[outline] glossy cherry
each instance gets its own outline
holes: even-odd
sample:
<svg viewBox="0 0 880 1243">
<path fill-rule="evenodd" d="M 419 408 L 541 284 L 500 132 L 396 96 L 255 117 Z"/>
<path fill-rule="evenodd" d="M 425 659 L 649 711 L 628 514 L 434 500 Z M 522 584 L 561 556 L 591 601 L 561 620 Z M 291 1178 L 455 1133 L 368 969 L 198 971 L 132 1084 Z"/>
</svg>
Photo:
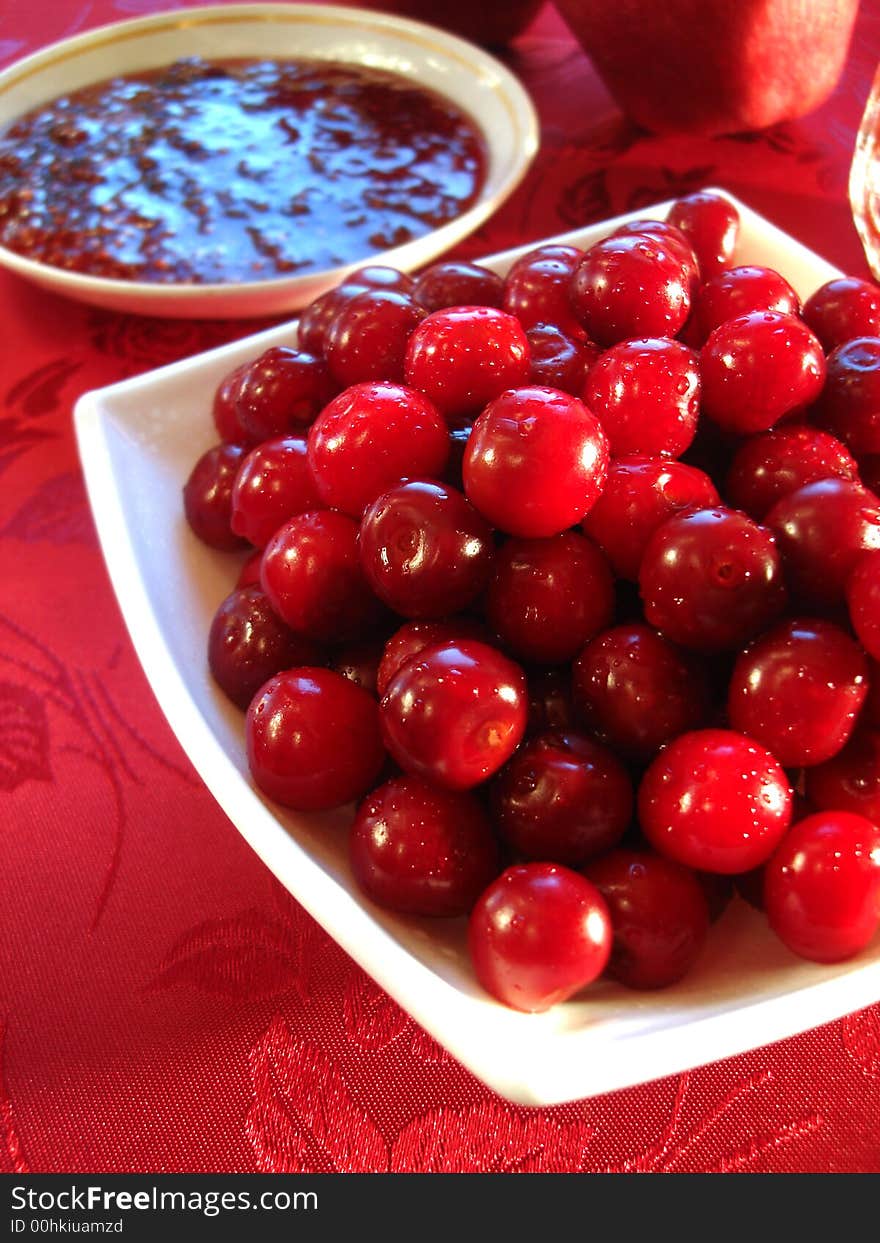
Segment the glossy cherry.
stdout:
<svg viewBox="0 0 880 1243">
<path fill-rule="evenodd" d="M 552 325 L 572 337 L 583 338 L 584 332 L 572 306 L 569 293 L 573 274 L 583 256 L 583 251 L 576 247 L 563 244 L 550 244 L 534 249 L 516 261 L 505 276 L 502 305 L 506 311 L 516 316 L 526 330 L 541 325 Z"/>
<path fill-rule="evenodd" d="M 509 867 L 480 896 L 469 918 L 468 942 L 476 977 L 489 994 L 511 1008 L 530 1013 L 543 1012 L 575 995 L 599 977 L 606 966 L 611 949 L 612 933 L 608 908 L 597 888 L 575 871 L 552 863 L 536 862 Z"/>
<path fill-rule="evenodd" d="M 674 642 L 688 648 L 705 651 L 720 651 L 741 646 L 781 615 L 787 599 L 780 558 L 771 532 L 740 512 L 720 507 L 681 512 L 666 520 L 652 535 L 643 554 L 638 582 L 647 621 Z"/>
<path fill-rule="evenodd" d="M 874 937 L 880 925 L 880 828 L 864 817 L 844 811 L 822 811 L 795 823 L 765 866 L 764 903 L 769 925 L 791 951 L 803 958 L 825 963 L 844 961 L 859 953 Z"/>
<path fill-rule="evenodd" d="M 629 455 L 612 459 L 603 492 L 583 521 L 583 530 L 604 550 L 617 577 L 637 581 L 643 554 L 651 535 L 665 520 L 681 510 L 716 506 L 719 502 L 719 497 L 711 478 L 701 470 L 677 461 L 642 455 Z"/>
<path fill-rule="evenodd" d="M 710 334 L 700 353 L 703 413 L 723 429 L 737 435 L 748 435 L 768 429 L 784 417 L 812 403 L 822 390 L 826 371 L 825 356 L 820 343 L 804 322 L 795 316 L 773 311 L 755 311 L 724 322 Z"/>
<path fill-rule="evenodd" d="M 862 556 L 856 563 L 848 579 L 846 591 L 850 619 L 857 636 L 868 654 L 876 660 L 880 660 L 880 552 L 869 552 Z"/>
<path fill-rule="evenodd" d="M 703 951 L 710 925 L 709 907 L 701 882 L 694 872 L 660 855 L 647 851 L 616 849 L 589 863 L 583 874 L 596 886 L 608 905 L 613 931 L 612 950 L 605 974 L 633 989 L 653 989 L 667 987 L 687 975 Z"/>
<path fill-rule="evenodd" d="M 647 770 L 638 792 L 638 816 L 645 836 L 655 849 L 680 863 L 702 871 L 734 874 L 749 871 L 767 860 L 785 833 L 791 819 L 792 795 L 786 775 L 772 754 L 753 740 L 732 730 L 708 729 L 683 734 L 666 745 Z"/>
<path fill-rule="evenodd" d="M 680 229 L 666 221 L 643 218 L 629 221 L 615 230 L 615 236 L 637 234 L 659 237 L 682 262 L 687 276 L 692 300 L 701 282 L 701 276 L 697 256 L 688 238 Z"/>
<path fill-rule="evenodd" d="M 743 510 L 760 522 L 779 499 L 805 485 L 822 479 L 834 477 L 852 481 L 859 480 L 858 465 L 846 446 L 830 434 L 810 425 L 797 423 L 784 425 L 746 439 L 737 450 L 730 465 L 724 487 L 725 498 L 731 506 Z"/>
<path fill-rule="evenodd" d="M 235 589 L 219 606 L 212 620 L 208 640 L 208 663 L 214 679 L 230 700 L 242 709 L 246 709 L 254 695 L 267 681 L 281 670 L 301 665 L 319 665 L 324 655 L 317 644 L 304 636 L 294 634 L 273 610 L 264 592 L 257 586 Z"/>
<path fill-rule="evenodd" d="M 543 540 L 510 539 L 497 552 L 486 598 L 486 617 L 507 650 L 519 660 L 540 664 L 560 664 L 572 659 L 591 637 L 610 623 L 615 606 L 614 581 L 606 558 L 593 542 L 571 530 Z"/>
<path fill-rule="evenodd" d="M 285 521 L 299 513 L 323 507 L 307 458 L 307 442 L 304 436 L 284 436 L 265 441 L 250 451 L 240 466 L 232 492 L 231 526 L 233 531 L 261 549 Z"/>
<path fill-rule="evenodd" d="M 447 425 L 433 405 L 421 393 L 397 383 L 374 381 L 348 387 L 324 408 L 308 433 L 308 463 L 323 504 L 359 519 L 365 508 L 384 492 L 409 476 L 441 476 L 448 460 L 450 445 Z"/>
<path fill-rule="evenodd" d="M 452 917 L 466 914 L 500 870 L 498 845 L 487 816 L 479 800 L 468 792 L 444 790 L 416 776 L 404 776 L 388 781 L 368 795 L 358 807 L 349 840 L 349 856 L 355 879 L 367 896 L 382 907 L 407 914 L 432 917 Z"/>
<path fill-rule="evenodd" d="M 460 491 L 434 480 L 412 479 L 384 492 L 366 509 L 360 525 L 359 550 L 364 573 L 375 594 L 401 616 L 411 618 L 441 618 L 464 609 L 474 602 L 488 583 L 495 551 L 492 529 Z"/>
<path fill-rule="evenodd" d="M 327 326 L 324 341 L 324 351 L 330 371 L 339 386 L 343 388 L 373 381 L 403 382 L 404 376 L 404 360 L 409 339 L 426 314 L 424 308 L 418 305 L 409 294 L 390 289 L 376 288 L 363 291 L 344 304 Z"/>
<path fill-rule="evenodd" d="M 674 336 L 685 323 L 691 307 L 690 282 L 687 266 L 667 240 L 648 234 L 632 234 L 609 237 L 591 247 L 584 255 L 573 274 L 570 287 L 570 299 L 577 318 L 591 340 L 607 347 L 629 338 Z"/>
<path fill-rule="evenodd" d="M 708 722 L 711 700 L 704 666 L 640 621 L 617 625 L 596 636 L 579 655 L 573 667 L 573 695 L 577 713 L 593 734 L 620 754 L 639 761 L 649 761 L 664 744 L 681 734 L 698 728 Z"/>
<path fill-rule="evenodd" d="M 555 388 L 577 396 L 582 395 L 588 373 L 601 354 L 600 348 L 580 337 L 575 337 L 552 325 L 540 324 L 527 330 L 530 358 L 528 384 Z"/>
<path fill-rule="evenodd" d="M 506 392 L 489 404 L 473 425 L 463 459 L 463 480 L 467 496 L 490 523 L 511 535 L 537 539 L 558 534 L 582 519 L 600 495 L 607 474 L 609 455 L 607 439 L 597 419 L 578 398 L 552 389 L 530 387 Z"/>
<path fill-rule="evenodd" d="M 267 350 L 245 368 L 238 384 L 235 400 L 236 414 L 240 425 L 253 443 L 288 434 L 309 425 L 336 390 L 323 359 L 304 351 L 278 346 Z"/>
<path fill-rule="evenodd" d="M 389 752 L 405 771 L 422 776 L 449 789 L 468 789 L 487 779 L 509 759 L 523 737 L 527 716 L 527 686 L 522 670 L 495 648 L 476 640 L 466 639 L 431 645 L 406 661 L 388 683 L 381 704 L 382 733 Z"/>
<path fill-rule="evenodd" d="M 293 517 L 279 529 L 266 546 L 261 567 L 261 584 L 273 607 L 292 629 L 320 641 L 341 642 L 351 640 L 378 623 L 385 612 L 367 584 L 358 555 L 358 526 L 352 519 L 335 511 L 315 510 Z"/>
<path fill-rule="evenodd" d="M 696 432 L 700 401 L 700 377 L 697 355 L 682 343 L 668 338 L 648 338 L 623 341 L 607 350 L 592 366 L 583 391 L 584 402 L 599 419 L 609 441 L 610 451 L 614 457 L 635 453 L 664 457 L 677 458 L 690 446 Z"/>
<path fill-rule="evenodd" d="M 765 523 L 774 533 L 785 568 L 786 577 L 793 594 L 805 605 L 812 607 L 840 604 L 844 601 L 848 579 L 858 560 L 864 552 L 880 549 L 880 500 L 855 481 L 830 478 L 808 484 L 781 498 L 766 515 Z"/>
<path fill-rule="evenodd" d="M 880 824 L 880 730 L 860 726 L 841 751 L 825 762 L 808 770 L 805 775 L 805 792 L 810 803 L 816 810 L 844 811 L 863 816 L 876 824 Z"/>
<path fill-rule="evenodd" d="M 280 672 L 267 683 L 249 705 L 246 721 L 247 752 L 252 775 L 258 787 L 270 798 L 286 806 L 303 811 L 326 810 L 362 797 L 375 783 L 386 758 L 379 729 L 378 704 L 370 694 L 337 673 L 326 669 L 304 666 Z"/>
<path fill-rule="evenodd" d="M 728 714 L 731 727 L 763 744 L 786 767 L 793 768 L 822 763 L 841 750 L 852 733 L 869 687 L 866 659 L 857 643 L 842 628 L 823 620 L 800 618 L 783 622 L 762 634 L 738 657 L 729 683 Z"/>
<path fill-rule="evenodd" d="M 396 673 L 409 659 L 426 648 L 439 643 L 454 642 L 464 639 L 476 639 L 488 643 L 489 637 L 486 626 L 478 620 L 461 615 L 447 619 L 409 621 L 395 631 L 386 642 L 377 672 L 376 683 L 377 693 L 382 696 Z"/>
<path fill-rule="evenodd" d="M 811 415 L 819 425 L 843 442 L 857 458 L 880 453 L 880 335 L 869 337 L 860 337 L 846 342 L 832 351 L 827 360 L 827 378 L 822 392 Z"/>
<path fill-rule="evenodd" d="M 681 231 L 690 243 L 698 259 L 702 281 L 707 281 L 732 264 L 740 232 L 739 212 L 725 197 L 706 191 L 699 191 L 680 198 L 671 206 L 666 222 Z"/>
<path fill-rule="evenodd" d="M 324 292 L 307 305 L 299 315 L 297 326 L 298 340 L 301 348 L 317 356 L 324 356 L 328 330 L 331 324 L 346 304 L 370 287 L 363 283 L 355 282 L 350 277 L 347 281 Z"/>
<path fill-rule="evenodd" d="M 688 323 L 688 339 L 701 346 L 713 331 L 728 320 L 756 311 L 772 311 L 794 316 L 800 314 L 800 300 L 794 289 L 782 275 L 773 269 L 758 265 L 727 268 L 702 285 L 694 301 L 691 317 Z"/>
<path fill-rule="evenodd" d="M 858 337 L 880 336 L 880 288 L 872 282 L 854 277 L 840 277 L 825 283 L 808 298 L 803 307 L 803 318 L 820 340 L 827 353 L 846 343 Z"/>
<path fill-rule="evenodd" d="M 424 393 L 448 420 L 463 415 L 474 415 L 499 394 L 526 383 L 529 372 L 528 342 L 524 330 L 516 318 L 497 308 L 481 306 L 460 306 L 430 313 L 413 333 L 407 348 L 405 366 L 405 383 Z"/>
<path fill-rule="evenodd" d="M 416 278 L 412 292 L 413 299 L 429 313 L 455 306 L 478 305 L 501 307 L 504 285 L 504 279 L 486 267 L 468 262 L 448 260 L 435 263 L 427 268 Z"/>
<path fill-rule="evenodd" d="M 201 455 L 192 469 L 183 488 L 183 503 L 185 516 L 190 527 L 202 542 L 214 548 L 225 551 L 235 550 L 245 546 L 246 541 L 232 530 L 232 493 L 237 474 L 247 451 L 242 445 L 223 443 L 211 448 Z"/>
<path fill-rule="evenodd" d="M 245 363 L 238 366 L 224 376 L 214 393 L 212 405 L 212 416 L 214 424 L 221 441 L 239 444 L 249 444 L 252 439 L 245 431 L 239 422 L 237 410 L 237 399 L 239 387 L 247 371 L 249 364 Z"/>
<path fill-rule="evenodd" d="M 536 735 L 525 742 L 492 783 L 491 802 L 494 823 L 503 840 L 521 858 L 562 863 L 576 868 L 619 842 L 629 826 L 633 809 L 633 786 L 627 770 L 611 750 L 579 733 L 550 731 Z"/>
</svg>

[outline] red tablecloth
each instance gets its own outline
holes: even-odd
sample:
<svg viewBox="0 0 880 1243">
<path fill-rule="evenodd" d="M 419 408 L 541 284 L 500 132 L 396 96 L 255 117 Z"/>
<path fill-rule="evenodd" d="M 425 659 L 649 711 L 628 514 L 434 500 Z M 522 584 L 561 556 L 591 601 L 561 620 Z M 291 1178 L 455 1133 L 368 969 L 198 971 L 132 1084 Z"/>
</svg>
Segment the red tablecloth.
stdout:
<svg viewBox="0 0 880 1243">
<path fill-rule="evenodd" d="M 71 408 L 80 393 L 253 330 L 254 324 L 162 322 L 110 314 L 52 298 L 3 273 L 0 279 L 0 1099 L 0 1171 L 651 1171 L 877 1171 L 880 1165 L 880 1006 L 783 1043 L 663 1081 L 563 1107 L 531 1111 L 498 1099 L 446 1055 L 341 952 L 267 873 L 194 775 L 152 698 L 120 618 L 93 531 L 72 433 Z M 867 274 L 846 201 L 847 172 L 857 124 L 880 51 L 880 2 L 864 2 L 845 75 L 832 101 L 809 118 L 753 136 L 710 140 L 648 138 L 624 123 L 559 18 L 546 8 L 508 57 L 534 94 L 543 124 L 543 149 L 520 192 L 459 253 L 471 256 L 533 239 L 708 184 L 721 184 L 843 268 Z M 156 0 L 61 0 L 52 6 L 5 0 L 0 55 L 4 63 L 85 27 L 172 5 Z"/>
</svg>

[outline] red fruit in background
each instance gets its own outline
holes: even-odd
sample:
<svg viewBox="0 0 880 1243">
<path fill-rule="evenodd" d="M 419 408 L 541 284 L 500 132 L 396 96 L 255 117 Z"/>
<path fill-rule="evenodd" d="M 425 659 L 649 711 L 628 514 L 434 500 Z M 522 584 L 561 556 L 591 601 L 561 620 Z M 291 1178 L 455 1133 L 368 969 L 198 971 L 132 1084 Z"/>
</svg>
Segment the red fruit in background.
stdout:
<svg viewBox="0 0 880 1243">
<path fill-rule="evenodd" d="M 587 865 L 583 873 L 599 890 L 609 907 L 613 932 L 612 950 L 606 973 L 630 988 L 649 989 L 670 986 L 688 973 L 702 950 L 709 928 L 709 908 L 701 882 L 695 873 L 670 860 L 647 851 L 614 850 Z"/>
<path fill-rule="evenodd" d="M 468 499 L 490 523 L 508 534 L 529 538 L 540 538 L 557 535 L 583 518 L 598 498 L 605 483 L 609 458 L 607 439 L 598 420 L 578 398 L 552 389 L 533 387 L 507 391 L 491 402 L 477 419 L 470 434 L 463 459 L 463 481 Z"/>
<path fill-rule="evenodd" d="M 764 903 L 769 924 L 788 948 L 803 958 L 824 963 L 843 961 L 854 956 L 872 940 L 880 925 L 880 828 L 862 816 L 843 811 L 823 811 L 797 822 L 783 839 L 764 870 Z"/>
<path fill-rule="evenodd" d="M 697 257 L 702 281 L 708 281 L 730 266 L 733 260 L 739 235 L 740 223 L 738 211 L 724 196 L 710 191 L 699 191 L 677 199 L 670 209 L 666 220 L 685 235 Z"/>
<path fill-rule="evenodd" d="M 476 5 L 467 0 L 360 0 L 360 7 L 370 8 L 421 20 L 439 26 L 474 42 L 491 46 L 503 46 L 523 31 L 539 11 L 543 0 L 506 0 L 502 3 Z"/>
<path fill-rule="evenodd" d="M 647 3 L 643 0 L 557 0 L 557 6 L 620 107 L 644 128 L 659 133 L 722 134 L 756 130 L 802 116 L 820 105 L 831 94 L 842 72 L 858 7 L 857 0 L 837 0 L 819 5 L 806 5 L 800 0 L 714 0 L 666 0 L 662 3 Z"/>
<path fill-rule="evenodd" d="M 348 843 L 352 871 L 361 889 L 377 904 L 394 911 L 430 917 L 450 917 L 466 914 L 499 871 L 499 849 L 487 816 L 477 798 L 471 794 L 440 789 L 413 775 L 394 778 L 373 791 L 358 807 Z"/>
<path fill-rule="evenodd" d="M 560 865 L 535 861 L 506 869 L 484 892 L 471 913 L 468 929 L 469 948 L 477 980 L 493 997 L 514 1009 L 531 1013 L 542 1012 L 569 998 L 601 975 L 611 951 L 612 931 L 607 905 L 596 887 L 578 873 Z"/>
<path fill-rule="evenodd" d="M 412 298 L 428 312 L 464 305 L 484 305 L 500 307 L 502 303 L 504 280 L 494 272 L 480 265 L 462 261 L 442 261 L 429 266 L 417 277 L 412 290 Z"/>
</svg>

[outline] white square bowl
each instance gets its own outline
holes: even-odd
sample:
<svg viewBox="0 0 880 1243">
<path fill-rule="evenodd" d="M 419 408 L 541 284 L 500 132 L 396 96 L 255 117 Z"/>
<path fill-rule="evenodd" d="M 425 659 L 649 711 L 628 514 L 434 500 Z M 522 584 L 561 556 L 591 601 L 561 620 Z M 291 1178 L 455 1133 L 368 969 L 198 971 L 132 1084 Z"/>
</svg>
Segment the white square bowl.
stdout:
<svg viewBox="0 0 880 1243">
<path fill-rule="evenodd" d="M 75 409 L 76 430 L 90 501 L 109 572 L 137 653 L 168 721 L 202 778 L 234 825 L 278 879 L 344 949 L 437 1040 L 486 1084 L 510 1100 L 533 1105 L 557 1104 L 644 1082 L 771 1043 L 880 1000 L 880 938 L 852 962 L 827 967 L 796 959 L 770 932 L 763 918 L 736 897 L 714 928 L 704 955 L 689 977 L 663 992 L 638 993 L 604 981 L 544 1015 L 521 1015 L 494 1002 L 477 986 L 466 956 L 463 921 L 408 920 L 381 911 L 365 900 L 352 881 L 346 850 L 347 811 L 313 817 L 285 811 L 264 800 L 250 781 L 244 752 L 243 719 L 213 685 L 206 663 L 206 637 L 215 608 L 233 587 L 240 561 L 199 544 L 181 514 L 181 489 L 197 457 L 217 439 L 210 412 L 213 391 L 226 372 L 272 345 L 296 343 L 296 326 L 291 323 L 83 396 Z M 780 270 L 804 298 L 839 271 L 734 199 L 743 220 L 737 262 L 762 263 Z M 552 239 L 586 247 L 628 219 L 666 216 L 668 202 Z M 533 244 L 482 261 L 501 273 Z"/>
</svg>

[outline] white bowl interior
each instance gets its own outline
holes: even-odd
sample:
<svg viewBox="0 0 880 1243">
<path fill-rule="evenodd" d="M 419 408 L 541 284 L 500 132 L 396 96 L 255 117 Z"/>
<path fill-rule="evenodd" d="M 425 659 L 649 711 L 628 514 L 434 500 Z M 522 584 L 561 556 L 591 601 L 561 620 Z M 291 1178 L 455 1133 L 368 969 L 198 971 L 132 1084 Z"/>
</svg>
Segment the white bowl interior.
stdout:
<svg viewBox="0 0 880 1243">
<path fill-rule="evenodd" d="M 606 982 L 542 1016 L 520 1015 L 488 999 L 475 984 L 463 946 L 464 921 L 403 920 L 372 907 L 356 889 L 347 862 L 345 833 L 348 811 L 312 818 L 281 810 L 261 798 L 248 779 L 241 716 L 214 687 L 206 668 L 206 636 L 215 608 L 233 586 L 238 560 L 200 545 L 181 517 L 180 490 L 197 456 L 217 440 L 209 412 L 213 389 L 227 371 L 271 345 L 295 342 L 295 326 L 289 325 L 82 397 L 75 414 L 81 456 L 102 546 L 126 622 L 157 699 L 193 763 L 233 823 L 285 886 L 362 966 L 441 1043 L 494 1090 L 519 1102 L 551 1104 L 625 1087 L 769 1043 L 860 1008 L 880 998 L 880 938 L 854 961 L 827 968 L 798 959 L 770 933 L 762 917 L 736 898 L 713 931 L 707 951 L 694 971 L 677 986 L 655 993 L 636 993 Z M 739 203 L 743 226 L 738 261 L 774 265 L 804 298 L 838 271 Z M 668 203 L 555 239 L 586 246 L 627 218 L 665 215 Z M 502 273 L 529 246 L 484 261 Z"/>
<path fill-rule="evenodd" d="M 477 203 L 453 221 L 406 244 L 328 272 L 231 285 L 163 286 L 90 277 L 46 267 L 0 246 L 0 261 L 20 274 L 63 293 L 117 309 L 167 315 L 261 315 L 300 307 L 368 258 L 407 270 L 425 264 L 478 227 L 518 184 L 537 148 L 537 119 L 530 100 L 514 76 L 494 58 L 476 46 L 425 24 L 342 6 L 259 4 L 220 6 L 175 11 L 103 27 L 41 51 L 0 73 L 0 127 L 40 104 L 95 82 L 197 55 L 205 59 L 254 58 L 325 59 L 357 64 L 398 74 L 446 96 L 473 118 L 486 140 L 486 179 Z"/>
</svg>

